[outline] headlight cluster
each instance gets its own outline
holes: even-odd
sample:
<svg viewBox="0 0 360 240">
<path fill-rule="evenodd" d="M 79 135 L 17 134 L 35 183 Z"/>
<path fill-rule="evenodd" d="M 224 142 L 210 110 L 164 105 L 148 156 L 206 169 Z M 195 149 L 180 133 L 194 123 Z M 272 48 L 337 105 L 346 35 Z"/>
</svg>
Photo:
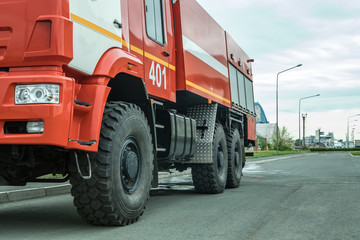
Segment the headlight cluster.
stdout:
<svg viewBox="0 0 360 240">
<path fill-rule="evenodd" d="M 59 104 L 60 94 L 60 86 L 55 84 L 35 84 L 33 85 L 19 85 L 15 86 L 15 104 L 20 104 L 18 105 L 25 104 Z"/>
</svg>

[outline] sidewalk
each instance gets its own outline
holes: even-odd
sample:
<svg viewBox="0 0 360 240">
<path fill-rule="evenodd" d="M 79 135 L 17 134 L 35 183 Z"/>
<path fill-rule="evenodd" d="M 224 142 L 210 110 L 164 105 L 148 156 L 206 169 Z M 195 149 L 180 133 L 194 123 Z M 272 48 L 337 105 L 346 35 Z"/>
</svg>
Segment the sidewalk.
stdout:
<svg viewBox="0 0 360 240">
<path fill-rule="evenodd" d="M 68 181 L 64 183 L 29 183 L 25 186 L 0 186 L 0 204 L 12 202 L 32 199 L 53 196 L 65 194 L 69 194 L 71 190 L 71 186 Z M 159 180 L 186 174 L 190 174 L 189 170 L 182 172 L 175 171 L 171 173 L 167 172 L 159 172 Z"/>
</svg>

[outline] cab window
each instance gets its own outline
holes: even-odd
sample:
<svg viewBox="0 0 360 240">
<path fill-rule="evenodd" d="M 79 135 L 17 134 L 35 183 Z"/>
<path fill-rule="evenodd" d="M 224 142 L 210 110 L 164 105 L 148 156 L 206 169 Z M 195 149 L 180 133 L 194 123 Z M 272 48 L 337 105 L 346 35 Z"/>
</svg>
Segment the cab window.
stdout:
<svg viewBox="0 0 360 240">
<path fill-rule="evenodd" d="M 154 41 L 162 45 L 165 43 L 164 34 L 163 13 L 163 5 L 162 0 L 145 0 L 146 29 L 148 37 Z"/>
</svg>

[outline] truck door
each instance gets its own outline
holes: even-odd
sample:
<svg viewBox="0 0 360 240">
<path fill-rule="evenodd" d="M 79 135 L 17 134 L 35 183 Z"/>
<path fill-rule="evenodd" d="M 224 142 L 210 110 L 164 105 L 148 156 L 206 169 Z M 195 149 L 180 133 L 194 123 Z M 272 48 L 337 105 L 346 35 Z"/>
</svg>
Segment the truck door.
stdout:
<svg viewBox="0 0 360 240">
<path fill-rule="evenodd" d="M 144 2 L 145 17 L 144 52 L 144 60 L 145 80 L 148 93 L 154 97 L 156 97 L 168 100 L 175 101 L 176 96 L 175 69 L 175 46 L 172 12 L 172 0 L 143 0 Z"/>
</svg>

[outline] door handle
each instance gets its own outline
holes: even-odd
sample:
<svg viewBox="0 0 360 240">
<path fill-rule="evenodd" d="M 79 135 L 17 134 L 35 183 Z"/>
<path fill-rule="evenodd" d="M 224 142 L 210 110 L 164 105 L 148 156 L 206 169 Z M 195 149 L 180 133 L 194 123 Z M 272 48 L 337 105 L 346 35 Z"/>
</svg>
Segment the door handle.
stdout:
<svg viewBox="0 0 360 240">
<path fill-rule="evenodd" d="M 169 57 L 170 55 L 170 53 L 166 51 L 164 51 L 163 54 L 164 56 Z"/>
<path fill-rule="evenodd" d="M 120 29 L 124 26 L 116 19 L 115 18 L 113 23 L 115 26 L 116 27 Z"/>
</svg>

